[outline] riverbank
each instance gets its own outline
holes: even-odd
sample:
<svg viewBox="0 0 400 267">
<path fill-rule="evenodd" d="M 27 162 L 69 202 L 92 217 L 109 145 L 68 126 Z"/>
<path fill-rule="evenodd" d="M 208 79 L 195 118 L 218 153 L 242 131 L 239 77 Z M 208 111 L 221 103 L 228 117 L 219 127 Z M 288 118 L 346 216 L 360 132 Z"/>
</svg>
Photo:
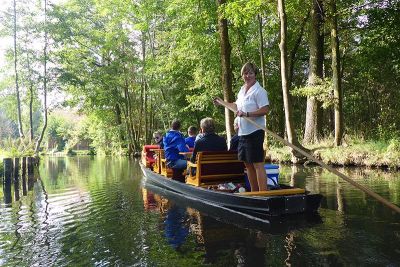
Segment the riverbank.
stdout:
<svg viewBox="0 0 400 267">
<path fill-rule="evenodd" d="M 396 139 L 389 141 L 364 141 L 355 139 L 353 140 L 347 140 L 341 147 L 334 147 L 332 144 L 332 140 L 325 140 L 316 145 L 310 146 L 306 146 L 306 148 L 310 149 L 312 154 L 317 158 L 332 166 L 352 166 L 378 168 L 396 170 L 400 170 L 400 140 Z M 288 147 L 283 147 L 275 144 L 271 144 L 267 151 L 267 159 L 272 162 L 284 164 L 291 164 L 291 154 Z M 49 153 L 46 155 L 57 156 L 94 155 L 92 150 L 80 150 L 74 151 Z M 2 174 L 3 166 L 2 160 L 5 156 L 0 155 L 0 174 Z"/>
<path fill-rule="evenodd" d="M 341 147 L 334 147 L 332 144 L 332 140 L 325 140 L 316 145 L 306 146 L 311 151 L 310 153 L 316 157 L 329 165 L 338 166 L 353 166 L 379 168 L 384 168 L 396 170 L 400 170 L 400 140 L 394 139 L 388 141 L 372 141 L 352 140 L 345 142 Z M 271 145 L 267 152 L 267 158 L 273 162 L 284 163 L 291 163 L 291 154 L 289 148 L 275 145 Z"/>
</svg>

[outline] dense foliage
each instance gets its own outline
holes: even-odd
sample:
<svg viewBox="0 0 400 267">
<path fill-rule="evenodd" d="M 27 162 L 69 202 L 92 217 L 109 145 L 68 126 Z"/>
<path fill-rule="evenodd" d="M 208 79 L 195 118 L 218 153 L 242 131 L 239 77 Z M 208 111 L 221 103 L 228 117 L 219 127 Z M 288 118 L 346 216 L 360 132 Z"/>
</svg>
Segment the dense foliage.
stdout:
<svg viewBox="0 0 400 267">
<path fill-rule="evenodd" d="M 57 92 L 52 99 L 66 106 L 72 106 L 87 115 L 86 127 L 75 129 L 75 136 L 92 140 L 93 146 L 108 153 L 115 151 L 134 152 L 143 144 L 151 141 L 151 132 L 158 129 L 167 130 L 173 117 L 181 119 L 184 127 L 198 124 L 201 118 L 208 116 L 216 119 L 219 133 L 225 130 L 223 110 L 213 106 L 211 98 L 222 95 L 218 23 L 218 15 L 228 19 L 229 39 L 232 48 L 231 59 L 233 79 L 233 93 L 236 94 L 241 84 L 240 68 L 245 61 L 252 61 L 260 65 L 260 41 L 259 22 L 263 32 L 263 53 L 266 68 L 265 81 L 271 104 L 271 111 L 268 117 L 268 127 L 284 137 L 285 129 L 280 71 L 279 26 L 276 3 L 256 0 L 242 1 L 231 0 L 220 6 L 213 1 L 174 0 L 170 1 L 150 0 L 129 1 L 125 0 L 71 0 L 48 4 L 47 21 L 43 26 L 43 6 L 32 0 L 19 0 L 17 18 L 18 67 L 21 84 L 23 123 L 28 124 L 27 116 L 29 96 L 34 94 L 33 111 L 36 115 L 40 109 L 40 92 L 43 80 L 42 41 L 44 28 L 49 34 L 49 91 Z M 339 32 L 345 133 L 367 139 L 394 139 L 400 137 L 399 90 L 400 76 L 399 1 L 378 1 L 352 0 L 348 1 L 336 1 Z M 325 138 L 333 135 L 333 107 L 336 100 L 332 98 L 329 37 L 329 11 L 325 10 L 323 21 L 324 47 L 324 77 L 319 86 L 308 87 L 307 78 L 309 70 L 311 20 L 309 15 L 313 1 L 287 1 L 286 6 L 288 29 L 289 81 L 293 91 L 292 103 L 296 133 L 301 137 L 304 131 L 307 96 L 317 96 L 322 103 L 322 133 Z M 7 54 L 8 63 L 3 69 L 0 85 L 2 121 L 7 121 L 8 135 L 15 135 L 16 105 L 11 67 L 13 58 L 11 46 Z M 12 37 L 9 12 L 3 12 L 1 34 L 6 37 Z M 56 133 L 56 122 L 50 122 L 49 134 L 62 138 L 72 133 Z M 35 115 L 32 130 L 37 136 L 42 118 Z M 5 137 L 5 129 L 1 129 L 0 136 Z M 325 0 L 323 8 L 330 2 Z"/>
</svg>

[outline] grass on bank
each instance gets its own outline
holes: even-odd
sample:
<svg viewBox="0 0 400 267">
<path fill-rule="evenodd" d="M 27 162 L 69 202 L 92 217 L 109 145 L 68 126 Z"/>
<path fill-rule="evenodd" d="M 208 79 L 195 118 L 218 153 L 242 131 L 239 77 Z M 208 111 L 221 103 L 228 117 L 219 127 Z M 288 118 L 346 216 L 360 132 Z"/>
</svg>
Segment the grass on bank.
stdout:
<svg viewBox="0 0 400 267">
<path fill-rule="evenodd" d="M 400 169 L 400 139 L 393 139 L 389 141 L 368 141 L 352 138 L 347 138 L 341 147 L 334 147 L 332 139 L 321 140 L 318 144 L 305 146 L 310 149 L 312 155 L 330 165 L 343 166 L 357 166 L 376 167 Z M 274 144 L 271 144 L 267 150 L 267 154 L 271 161 L 286 163 L 291 162 L 291 156 L 289 148 Z"/>
</svg>

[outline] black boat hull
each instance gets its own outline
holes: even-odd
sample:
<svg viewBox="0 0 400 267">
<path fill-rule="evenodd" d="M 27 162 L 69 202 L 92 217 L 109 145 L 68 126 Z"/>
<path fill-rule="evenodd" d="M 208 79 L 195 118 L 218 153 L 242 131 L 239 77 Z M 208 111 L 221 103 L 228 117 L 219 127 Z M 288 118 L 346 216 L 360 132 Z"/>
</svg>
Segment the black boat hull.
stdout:
<svg viewBox="0 0 400 267">
<path fill-rule="evenodd" d="M 322 197 L 320 194 L 302 194 L 282 196 L 259 197 L 255 196 L 245 196 L 237 194 L 228 193 L 206 189 L 189 185 L 170 179 L 168 179 L 161 175 L 156 173 L 141 165 L 142 171 L 146 178 L 146 182 L 153 184 L 171 191 L 195 198 L 221 206 L 245 212 L 251 212 L 261 214 L 272 215 L 293 214 L 311 212 L 315 212 L 318 210 Z"/>
</svg>

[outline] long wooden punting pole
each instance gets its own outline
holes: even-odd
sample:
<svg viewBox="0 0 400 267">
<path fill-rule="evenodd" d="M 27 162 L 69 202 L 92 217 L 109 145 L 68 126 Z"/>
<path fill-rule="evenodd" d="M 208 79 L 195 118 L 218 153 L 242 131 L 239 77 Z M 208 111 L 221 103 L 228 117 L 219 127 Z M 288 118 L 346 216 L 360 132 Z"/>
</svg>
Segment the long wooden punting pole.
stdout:
<svg viewBox="0 0 400 267">
<path fill-rule="evenodd" d="M 371 190 L 368 188 L 356 182 L 340 172 L 329 166 L 320 160 L 319 160 L 310 154 L 294 145 L 273 132 L 269 130 L 265 127 L 258 124 L 246 117 L 242 117 L 254 125 L 261 129 L 265 131 L 276 139 L 295 150 L 309 159 L 315 162 L 332 173 L 338 176 L 351 184 L 362 191 L 366 193 L 380 202 L 400 214 L 400 208 Z M 232 112 L 236 112 L 237 110 L 226 105 L 220 101 L 218 101 L 219 104 L 232 111 Z"/>
</svg>

